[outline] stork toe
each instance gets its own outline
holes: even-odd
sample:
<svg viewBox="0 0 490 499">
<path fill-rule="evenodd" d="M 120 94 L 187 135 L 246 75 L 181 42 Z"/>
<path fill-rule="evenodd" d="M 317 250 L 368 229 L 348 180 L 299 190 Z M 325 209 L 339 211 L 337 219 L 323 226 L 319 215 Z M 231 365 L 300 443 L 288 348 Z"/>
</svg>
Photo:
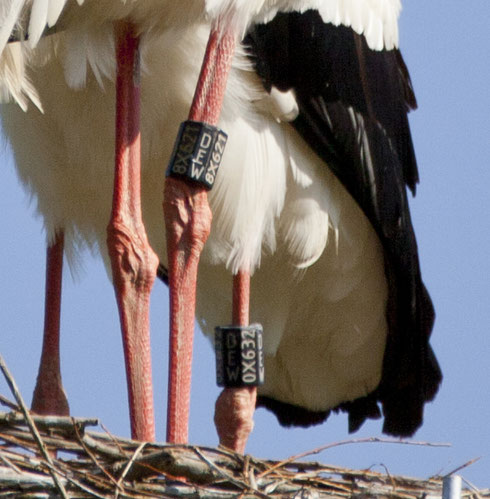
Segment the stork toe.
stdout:
<svg viewBox="0 0 490 499">
<path fill-rule="evenodd" d="M 249 436 L 253 429 L 253 416 L 255 409 L 257 393 L 256 387 L 247 387 L 243 388 L 227 388 L 222 391 L 216 402 L 214 419 L 220 442 L 221 445 L 240 453 L 244 453 L 246 444 Z"/>
</svg>

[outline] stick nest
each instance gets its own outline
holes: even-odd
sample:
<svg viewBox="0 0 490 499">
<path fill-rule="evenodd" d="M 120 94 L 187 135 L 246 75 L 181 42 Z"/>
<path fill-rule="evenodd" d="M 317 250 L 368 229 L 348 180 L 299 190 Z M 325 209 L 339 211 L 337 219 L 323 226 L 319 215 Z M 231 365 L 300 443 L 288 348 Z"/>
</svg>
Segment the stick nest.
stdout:
<svg viewBox="0 0 490 499">
<path fill-rule="evenodd" d="M 97 420 L 65 417 L 48 417 L 32 416 L 29 423 L 14 404 L 10 403 L 12 412 L 0 414 L 0 497 L 31 498 L 55 498 L 59 497 L 82 498 L 96 497 L 101 498 L 293 498 L 355 497 L 404 498 L 441 497 L 442 481 L 441 477 L 422 480 L 367 471 L 357 471 L 311 462 L 286 461 L 280 462 L 266 461 L 236 454 L 225 449 L 182 445 L 152 444 L 116 437 L 107 432 L 103 433 L 87 431 L 88 427 L 99 425 Z M 490 491 L 465 491 L 462 497 L 490 497 Z"/>
</svg>

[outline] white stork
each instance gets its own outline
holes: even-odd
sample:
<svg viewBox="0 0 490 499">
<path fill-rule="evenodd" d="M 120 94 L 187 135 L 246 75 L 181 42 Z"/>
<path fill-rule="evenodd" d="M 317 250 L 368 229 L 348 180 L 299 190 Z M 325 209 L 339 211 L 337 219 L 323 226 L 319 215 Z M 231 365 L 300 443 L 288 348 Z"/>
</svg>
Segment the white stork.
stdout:
<svg viewBox="0 0 490 499">
<path fill-rule="evenodd" d="M 408 74 L 398 49 L 397 20 L 400 8 L 399 0 L 304 0 L 224 2 L 216 0 L 176 2 L 152 3 L 85 0 L 84 5 L 66 4 L 56 33 L 39 42 L 36 48 L 14 45 L 5 50 L 0 62 L 3 90 L 20 103 L 2 106 L 3 127 L 13 147 L 20 177 L 36 198 L 53 250 L 57 235 L 63 231 L 66 252 L 71 255 L 78 244 L 97 245 L 110 269 L 106 240 L 113 186 L 115 74 L 113 21 L 128 18 L 144 36 L 142 43 L 141 115 L 142 213 L 150 244 L 164 267 L 168 262 L 160 197 L 175 131 L 188 112 L 210 28 L 202 9 L 213 19 L 227 19 L 235 33 L 248 33 L 233 62 L 219 124 L 230 137 L 209 201 L 214 221 L 199 264 L 196 313 L 205 334 L 230 322 L 232 303 L 230 292 L 232 273 L 247 287 L 246 273 L 252 273 L 250 316 L 264 327 L 266 381 L 258 390 L 258 403 L 274 411 L 282 425 L 311 425 L 325 420 L 332 408 L 349 412 L 349 429 L 356 430 L 366 418 L 384 416 L 384 432 L 395 435 L 411 435 L 421 424 L 424 404 L 434 397 L 442 376 L 429 344 L 434 312 L 421 278 L 416 244 L 408 209 L 406 186 L 414 192 L 418 177 L 406 113 L 416 105 Z M 243 451 L 246 434 L 241 440 L 220 421 L 230 402 L 226 396 L 217 403 L 217 418 L 221 442 Z M 46 23 L 53 24 L 65 1 L 47 3 L 53 10 L 44 12 L 40 28 L 31 27 L 28 44 L 35 45 Z M 10 36 L 0 30 L 0 51 Z M 0 16 L 14 19 L 16 12 L 5 10 Z M 25 9 L 31 2 L 9 0 Z M 255 392 L 244 404 L 255 407 Z M 248 313 L 233 313 L 243 323 Z M 26 105 L 29 99 L 45 110 Z M 222 23 L 218 41 L 226 37 Z M 251 417 L 247 417 L 245 435 L 251 426 Z"/>
</svg>

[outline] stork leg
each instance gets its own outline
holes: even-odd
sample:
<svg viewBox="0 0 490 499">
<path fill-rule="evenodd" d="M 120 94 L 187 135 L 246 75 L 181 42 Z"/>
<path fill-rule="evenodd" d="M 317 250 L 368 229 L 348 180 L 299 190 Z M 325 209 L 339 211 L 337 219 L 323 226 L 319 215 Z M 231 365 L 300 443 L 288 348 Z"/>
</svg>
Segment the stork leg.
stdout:
<svg viewBox="0 0 490 499">
<path fill-rule="evenodd" d="M 167 416 L 167 441 L 174 443 L 186 443 L 188 439 L 188 427 L 193 337 L 194 327 L 197 272 L 199 257 L 210 230 L 211 222 L 211 213 L 208 203 L 206 190 L 201 186 L 176 178 L 168 177 L 165 182 L 164 197 L 164 212 L 167 236 L 170 300 L 170 342 L 168 407 Z M 205 122 L 211 125 L 217 125 L 226 86 L 227 77 L 233 56 L 236 40 L 235 33 L 214 29 L 210 36 L 198 83 L 189 115 L 190 120 Z"/>
<path fill-rule="evenodd" d="M 237 452 L 244 453 L 247 440 L 253 428 L 253 415 L 255 410 L 257 391 L 257 387 L 243 387 L 239 388 L 225 388 L 216 401 L 214 419 L 221 445 L 225 446 Z M 249 326 L 250 272 L 241 271 L 233 278 L 233 325 L 240 326 Z"/>
<path fill-rule="evenodd" d="M 158 258 L 149 245 L 143 223 L 141 209 L 140 174 L 140 125 L 139 120 L 140 110 L 138 38 L 129 23 L 122 22 L 117 25 L 116 158 L 113 203 L 111 219 L 107 230 L 108 234 L 107 241 L 111 262 L 114 285 L 121 323 L 130 409 L 131 433 L 133 438 L 150 442 L 155 439 L 150 346 L 149 315 L 149 304 L 150 292 L 157 272 Z"/>
<path fill-rule="evenodd" d="M 46 268 L 45 303 L 44 331 L 42 352 L 36 385 L 34 391 L 32 403 L 32 409 L 36 414 L 65 416 L 69 416 L 69 405 L 62 385 L 60 367 L 60 350 L 59 346 L 62 278 L 64 239 L 63 232 L 58 232 L 54 242 L 47 247 Z"/>
</svg>

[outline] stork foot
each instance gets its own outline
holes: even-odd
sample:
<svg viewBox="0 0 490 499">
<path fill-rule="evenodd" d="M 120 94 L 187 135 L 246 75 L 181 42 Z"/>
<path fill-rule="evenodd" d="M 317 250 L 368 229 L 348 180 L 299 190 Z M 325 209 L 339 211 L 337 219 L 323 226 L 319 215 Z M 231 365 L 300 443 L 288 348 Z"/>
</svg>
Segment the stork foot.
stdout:
<svg viewBox="0 0 490 499">
<path fill-rule="evenodd" d="M 44 366 L 43 370 L 39 372 L 36 385 L 34 390 L 31 408 L 34 413 L 41 415 L 46 415 L 69 416 L 70 413 L 67 398 L 61 382 L 61 377 L 58 369 L 54 368 L 52 369 L 48 366 Z"/>
<path fill-rule="evenodd" d="M 45 310 L 44 325 L 43 346 L 37 380 L 31 405 L 33 412 L 43 415 L 69 416 L 69 405 L 62 385 L 60 365 L 60 323 L 62 279 L 64 244 L 64 231 L 59 229 L 53 242 L 48 246 L 46 256 Z"/>
<path fill-rule="evenodd" d="M 257 391 L 256 387 L 247 387 L 245 388 L 227 388 L 222 391 L 216 402 L 214 419 L 221 445 L 240 453 L 244 453 L 248 438 L 254 426 L 253 419 L 253 415 L 255 410 Z"/>
</svg>

